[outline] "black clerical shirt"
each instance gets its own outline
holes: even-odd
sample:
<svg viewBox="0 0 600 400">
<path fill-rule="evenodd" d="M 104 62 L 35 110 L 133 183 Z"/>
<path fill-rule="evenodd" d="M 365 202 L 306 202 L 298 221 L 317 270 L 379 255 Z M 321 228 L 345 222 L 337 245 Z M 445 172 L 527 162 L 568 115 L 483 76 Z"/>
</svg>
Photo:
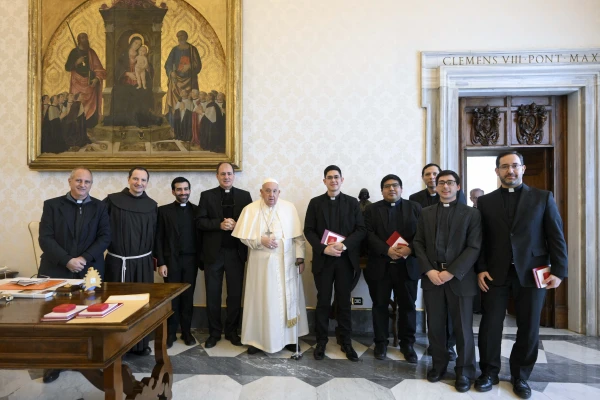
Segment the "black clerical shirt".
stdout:
<svg viewBox="0 0 600 400">
<path fill-rule="evenodd" d="M 233 218 L 234 214 L 233 212 L 234 204 L 233 187 L 227 191 L 221 187 L 219 187 L 221 194 L 221 205 L 224 218 Z M 237 248 L 237 243 L 231 235 L 232 231 L 222 231 L 222 239 L 221 246 L 225 248 Z"/>
<path fill-rule="evenodd" d="M 399 199 L 396 203 L 391 203 L 386 201 L 383 203 L 387 206 L 386 208 L 388 213 L 387 230 L 386 234 L 390 236 L 396 231 L 401 232 L 403 226 L 398 226 L 398 221 L 402 225 L 402 199 Z"/>
<path fill-rule="evenodd" d="M 339 212 L 340 214 L 340 205 L 339 207 L 340 199 L 339 201 L 340 196 L 339 194 L 331 200 L 331 196 L 328 203 L 329 221 L 329 225 L 328 229 L 333 232 L 339 234 L 340 230 L 340 225 L 339 221 L 340 217 Z"/>
<path fill-rule="evenodd" d="M 522 190 L 523 185 L 522 184 L 512 190 L 508 188 L 501 187 L 500 189 L 503 201 L 505 211 L 508 218 L 509 227 L 512 227 L 513 222 L 516 211 Z"/>
<path fill-rule="evenodd" d="M 430 206 L 436 204 L 437 204 L 440 202 L 440 198 L 436 191 L 434 195 L 433 195 L 427 190 L 426 202 L 426 206 Z"/>
<path fill-rule="evenodd" d="M 184 255 L 196 254 L 196 250 L 195 246 L 196 240 L 196 233 L 194 220 L 190 206 L 187 204 L 184 206 L 176 202 L 177 209 L 176 207 L 177 222 L 180 235 L 180 241 L 178 242 L 179 254 Z"/>
<path fill-rule="evenodd" d="M 446 251 L 449 240 L 449 232 L 452 225 L 452 221 L 456 208 L 457 200 L 448 203 L 448 206 L 441 202 L 438 204 L 436 214 L 436 250 L 437 262 L 446 262 Z"/>
</svg>

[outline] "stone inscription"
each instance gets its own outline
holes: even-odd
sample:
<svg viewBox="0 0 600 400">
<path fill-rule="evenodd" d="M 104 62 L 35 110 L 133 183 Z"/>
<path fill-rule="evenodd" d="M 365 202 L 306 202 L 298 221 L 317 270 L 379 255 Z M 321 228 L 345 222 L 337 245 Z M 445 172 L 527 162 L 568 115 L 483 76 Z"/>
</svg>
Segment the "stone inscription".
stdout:
<svg viewBox="0 0 600 400">
<path fill-rule="evenodd" d="M 570 63 L 596 63 L 600 62 L 600 53 L 570 53 L 568 54 L 537 54 L 497 55 L 475 55 L 471 56 L 467 55 L 462 56 L 458 55 L 443 57 L 442 61 L 443 65 L 450 66 L 483 65 L 525 64 L 547 64 Z"/>
</svg>

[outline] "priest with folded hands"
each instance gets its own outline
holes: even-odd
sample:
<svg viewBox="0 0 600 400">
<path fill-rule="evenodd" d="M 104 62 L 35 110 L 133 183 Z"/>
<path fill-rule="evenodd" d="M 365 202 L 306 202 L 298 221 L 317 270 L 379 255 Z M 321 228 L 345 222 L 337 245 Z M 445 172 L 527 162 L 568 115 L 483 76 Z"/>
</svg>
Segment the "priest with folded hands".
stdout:
<svg viewBox="0 0 600 400">
<path fill-rule="evenodd" d="M 246 206 L 242 211 L 232 235 L 237 238 L 250 249 L 246 277 L 241 339 L 243 343 L 249 346 L 248 353 L 254 354 L 261 350 L 268 353 L 280 352 L 283 348 L 295 352 L 298 336 L 309 334 L 304 293 L 300 275 L 304 269 L 305 240 L 296 208 L 292 203 L 279 199 L 280 191 L 278 182 L 271 178 L 265 180 L 260 190 L 261 198 Z"/>
</svg>

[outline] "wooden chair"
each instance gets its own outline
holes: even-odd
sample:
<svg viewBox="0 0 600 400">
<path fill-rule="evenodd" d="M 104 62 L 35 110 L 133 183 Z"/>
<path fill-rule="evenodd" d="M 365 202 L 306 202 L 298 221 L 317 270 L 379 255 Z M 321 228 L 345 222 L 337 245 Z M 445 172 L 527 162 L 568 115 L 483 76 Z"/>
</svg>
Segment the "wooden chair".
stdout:
<svg viewBox="0 0 600 400">
<path fill-rule="evenodd" d="M 32 241 L 35 259 L 37 270 L 39 270 L 42 251 L 39 245 L 39 227 L 40 221 L 31 221 L 28 225 Z"/>
</svg>

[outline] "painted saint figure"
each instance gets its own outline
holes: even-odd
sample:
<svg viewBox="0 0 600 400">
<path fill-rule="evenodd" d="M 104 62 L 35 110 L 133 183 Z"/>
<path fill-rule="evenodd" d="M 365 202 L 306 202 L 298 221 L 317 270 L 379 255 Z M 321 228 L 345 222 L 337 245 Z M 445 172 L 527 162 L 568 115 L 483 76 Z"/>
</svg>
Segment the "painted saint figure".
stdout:
<svg viewBox="0 0 600 400">
<path fill-rule="evenodd" d="M 68 93 L 79 94 L 79 100 L 84 107 L 87 128 L 92 128 L 98 124 L 102 102 L 102 83 L 106 78 L 106 72 L 96 52 L 90 47 L 87 33 L 80 33 L 77 37 L 77 47 L 71 50 L 66 62 L 65 67 L 66 71 L 71 72 L 70 89 Z"/>
</svg>

